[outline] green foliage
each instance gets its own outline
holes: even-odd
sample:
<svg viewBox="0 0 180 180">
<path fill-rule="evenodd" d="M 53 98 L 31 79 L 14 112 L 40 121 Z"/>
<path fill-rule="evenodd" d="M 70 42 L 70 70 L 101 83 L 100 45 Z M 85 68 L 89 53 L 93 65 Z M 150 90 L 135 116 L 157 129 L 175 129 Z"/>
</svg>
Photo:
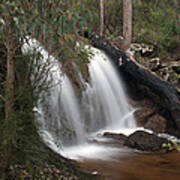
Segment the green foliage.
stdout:
<svg viewBox="0 0 180 180">
<path fill-rule="evenodd" d="M 179 93 L 180 93 L 180 88 L 176 88 Z"/>
<path fill-rule="evenodd" d="M 14 112 L 11 116 L 11 125 L 5 121 L 4 122 L 5 116 L 4 102 L 0 100 L 0 120 L 1 124 L 0 129 L 0 160 L 6 146 L 1 142 L 5 141 L 11 148 L 11 152 L 14 156 L 11 156 L 11 164 L 20 163 L 26 164 L 31 163 L 42 164 L 44 158 L 47 158 L 44 152 L 46 152 L 37 132 L 37 127 L 34 120 L 35 114 L 33 109 L 39 99 L 41 94 L 45 91 L 48 91 L 51 86 L 50 79 L 47 84 L 48 71 L 51 67 L 49 59 L 47 62 L 42 63 L 42 55 L 35 50 L 24 55 L 22 55 L 21 46 L 24 40 L 29 36 L 39 40 L 47 50 L 62 62 L 67 63 L 70 61 L 75 61 L 80 64 L 89 63 L 87 49 L 83 49 L 84 44 L 82 42 L 78 48 L 77 45 L 77 41 L 83 42 L 84 40 L 80 38 L 78 32 L 84 30 L 88 26 L 87 21 L 80 16 L 81 11 L 78 3 L 73 4 L 73 6 L 69 7 L 69 2 L 64 3 L 63 1 L 14 1 L 8 0 L 6 1 L 2 0 L 0 3 L 0 10 L 2 16 L 0 18 L 0 39 L 2 44 L 6 47 L 6 43 L 9 37 L 8 31 L 13 30 L 13 36 L 19 41 L 18 43 L 16 57 L 14 57 L 15 63 L 15 73 Z M 0 95 L 5 96 L 4 90 L 5 78 L 0 81 Z M 6 78 L 6 67 L 3 73 L 0 68 L 0 78 L 2 75 Z M 5 129 L 7 133 L 2 133 Z M 0 51 L 0 59 L 2 54 Z M 6 57 L 3 58 L 6 62 Z M 88 21 L 89 16 L 87 16 Z"/>
<path fill-rule="evenodd" d="M 10 28 L 13 29 L 13 33 L 16 35 L 17 39 L 25 38 L 28 34 L 41 41 L 42 44 L 55 56 L 59 58 L 63 61 L 66 61 L 69 57 L 66 55 L 75 54 L 75 49 L 76 43 L 78 39 L 78 32 L 82 31 L 86 28 L 90 30 L 89 26 L 87 22 L 90 18 L 92 22 L 93 21 L 91 17 L 91 13 L 87 8 L 85 13 L 86 17 L 84 19 L 81 15 L 81 10 L 80 1 L 73 3 L 62 1 L 27 1 L 13 1 L 10 0 L 6 1 L 0 1 L 0 12 L 2 12 L 2 15 L 0 19 L 0 39 L 5 42 Z"/>
<path fill-rule="evenodd" d="M 180 144 L 174 141 L 172 143 L 164 144 L 162 146 L 163 148 L 167 148 L 169 151 L 176 150 L 179 152 L 180 152 Z"/>
<path fill-rule="evenodd" d="M 180 34 L 180 22 L 179 15 L 180 5 L 179 1 L 174 0 L 170 1 L 162 0 L 153 0 L 149 1 L 143 0 L 134 0 L 133 3 L 133 41 L 139 43 L 145 43 L 154 45 L 157 49 L 158 56 L 163 57 L 168 56 L 172 56 L 174 52 L 178 47 Z M 104 0 L 105 36 L 110 40 L 114 41 L 119 42 L 118 38 L 121 34 L 122 37 L 122 23 L 123 19 L 122 4 L 122 0 Z M 94 32 L 99 33 L 99 17 L 95 17 L 99 14 L 99 2 L 95 0 L 90 1 L 84 1 L 84 10 L 86 13 L 86 9 L 90 9 L 91 12 L 96 13 L 96 16 L 92 14 L 93 18 L 93 23 L 89 19 L 87 23 L 92 23 L 92 28 Z"/>
<path fill-rule="evenodd" d="M 112 39 L 120 35 L 121 34 L 122 26 L 122 0 L 104 0 L 104 25 L 105 35 L 110 39 Z M 83 2 L 83 4 L 84 18 L 87 19 L 88 24 L 91 24 L 91 28 L 95 33 L 99 34 L 99 1 L 95 0 L 90 0 L 92 1 L 86 0 L 82 0 Z M 87 13 L 88 9 L 90 11 Z M 89 27 L 88 28 L 89 30 Z"/>
<path fill-rule="evenodd" d="M 180 30 L 179 22 L 180 23 L 178 15 L 178 7 L 169 3 L 169 2 L 165 3 L 161 0 L 157 1 L 151 1 L 147 3 L 147 2 L 139 0 L 139 1 L 134 2 L 134 14 L 133 25 L 134 41 L 139 42 L 144 42 L 149 44 L 153 44 L 157 47 L 158 53 L 158 55 L 162 57 L 173 54 L 174 50 L 178 47 L 179 42 Z"/>
<path fill-rule="evenodd" d="M 135 52 L 135 60 L 139 63 L 141 63 L 141 56 L 140 52 Z"/>
<path fill-rule="evenodd" d="M 112 1 L 105 0 L 104 2 L 105 16 L 104 14 L 105 24 L 105 32 L 107 36 L 110 36 L 114 38 L 122 34 L 122 20 L 123 14 L 122 7 L 122 0 L 110 0 Z"/>
<path fill-rule="evenodd" d="M 30 155 L 35 152 L 32 150 L 35 146 L 36 142 L 38 138 L 37 130 L 35 124 L 33 120 L 34 118 L 34 114 L 33 110 L 34 104 L 37 100 L 32 91 L 31 85 L 28 74 L 28 67 L 29 69 L 27 62 L 29 61 L 29 57 L 28 57 L 20 55 L 16 57 L 16 63 L 15 67 L 16 70 L 15 75 L 16 73 L 15 90 L 15 99 L 14 112 L 12 115 L 11 127 L 4 121 L 2 121 L 2 125 L 0 128 L 1 133 L 2 133 L 4 128 L 5 130 L 7 125 L 8 127 L 8 131 L 7 133 L 3 135 L 3 137 L 11 146 L 12 152 L 14 156 L 12 156 L 11 163 L 20 163 L 24 162 L 25 163 L 31 159 L 32 160 L 34 156 Z M 3 149 L 3 144 L 0 143 L 0 148 Z"/>
</svg>

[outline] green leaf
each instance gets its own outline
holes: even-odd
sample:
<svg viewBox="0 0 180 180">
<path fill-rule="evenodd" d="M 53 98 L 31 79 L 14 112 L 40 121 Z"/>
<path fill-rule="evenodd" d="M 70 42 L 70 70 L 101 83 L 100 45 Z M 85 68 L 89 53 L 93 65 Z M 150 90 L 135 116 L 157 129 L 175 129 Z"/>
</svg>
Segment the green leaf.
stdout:
<svg viewBox="0 0 180 180">
<path fill-rule="evenodd" d="M 3 23 L 1 24 L 5 25 L 5 22 L 3 18 L 0 18 L 0 23 Z"/>
<path fill-rule="evenodd" d="M 180 88 L 176 88 L 177 91 L 180 92 Z"/>
<path fill-rule="evenodd" d="M 15 23 L 15 24 L 19 29 L 19 19 L 17 17 L 13 17 L 13 19 Z"/>
</svg>

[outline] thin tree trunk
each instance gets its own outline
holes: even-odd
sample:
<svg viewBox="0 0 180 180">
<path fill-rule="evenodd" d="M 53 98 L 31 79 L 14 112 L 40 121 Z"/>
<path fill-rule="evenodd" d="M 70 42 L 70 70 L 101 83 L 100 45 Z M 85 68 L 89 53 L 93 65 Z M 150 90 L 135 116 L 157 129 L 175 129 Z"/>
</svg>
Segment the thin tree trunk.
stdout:
<svg viewBox="0 0 180 180">
<path fill-rule="evenodd" d="M 85 2 L 81 1 L 81 16 L 83 19 L 85 14 L 84 11 L 84 3 Z"/>
<path fill-rule="evenodd" d="M 6 96 L 5 109 L 5 113 L 6 121 L 8 121 L 12 118 L 10 118 L 14 110 L 14 84 L 15 76 L 14 63 L 15 49 L 15 40 L 13 36 L 13 34 L 10 30 L 7 41 L 7 67 L 6 84 Z"/>
<path fill-rule="evenodd" d="M 8 167 L 11 156 L 11 143 L 8 139 L 9 136 L 13 127 L 12 126 L 13 117 L 14 111 L 14 89 L 15 71 L 15 61 L 14 63 L 16 48 L 17 50 L 16 42 L 13 32 L 11 28 L 9 28 L 8 36 L 7 39 L 6 43 L 7 53 L 7 58 L 6 62 L 7 68 L 6 78 L 5 97 L 5 127 L 3 133 L 3 150 L 2 167 L 3 174 L 7 168 Z"/>
<path fill-rule="evenodd" d="M 122 48 L 123 50 L 127 50 L 130 46 L 132 39 L 132 0 L 123 0 L 123 37 L 124 39 L 122 44 Z"/>
<path fill-rule="evenodd" d="M 103 0 L 100 0 L 100 36 L 103 36 L 104 24 L 104 11 Z"/>
</svg>

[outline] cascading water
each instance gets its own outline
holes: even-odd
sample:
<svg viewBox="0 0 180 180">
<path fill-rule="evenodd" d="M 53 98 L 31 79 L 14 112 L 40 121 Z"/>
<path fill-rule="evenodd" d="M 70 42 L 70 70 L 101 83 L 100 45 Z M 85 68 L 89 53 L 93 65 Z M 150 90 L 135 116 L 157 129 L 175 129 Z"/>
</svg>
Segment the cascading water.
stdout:
<svg viewBox="0 0 180 180">
<path fill-rule="evenodd" d="M 133 117 L 133 109 L 128 105 L 125 94 L 123 90 L 122 83 L 119 79 L 118 75 L 108 57 L 102 52 L 94 48 L 90 48 L 94 55 L 91 58 L 91 62 L 89 66 L 90 81 L 85 92 L 83 92 L 81 103 L 78 103 L 69 79 L 65 74 L 62 75 L 60 64 L 54 57 L 49 55 L 47 51 L 35 40 L 30 39 L 28 44 L 25 43 L 23 48 L 25 53 L 29 49 L 35 48 L 43 57 L 42 63 L 49 59 L 53 63 L 49 73 L 52 79 L 53 85 L 49 93 L 42 94 L 43 102 L 39 102 L 37 107 L 35 108 L 38 113 L 37 120 L 39 124 L 39 131 L 45 143 L 55 151 L 69 158 L 90 157 L 99 158 L 102 154 L 107 157 L 112 155 L 114 152 L 118 152 L 116 148 L 102 146 L 93 144 L 90 140 L 99 133 L 105 131 L 113 132 L 114 131 L 129 133 L 131 129 L 135 128 L 135 121 Z"/>
<path fill-rule="evenodd" d="M 57 145 L 62 146 L 71 144 L 82 144 L 85 140 L 84 133 L 81 121 L 81 115 L 79 105 L 76 98 L 70 81 L 66 75 L 62 73 L 60 63 L 43 48 L 37 40 L 33 39 L 29 39 L 28 42 L 24 44 L 23 48 L 23 52 L 26 53 L 33 52 L 37 53 L 40 52 L 43 58 L 41 63 L 42 71 L 47 71 L 43 69 L 44 68 L 49 68 L 49 72 L 47 80 L 47 83 L 51 83 L 52 88 L 46 93 L 41 95 L 41 99 L 43 99 L 43 102 L 38 101 L 38 105 L 35 109 L 38 113 L 37 120 L 40 127 L 40 133 L 45 141 L 52 145 Z M 50 61 L 50 67 L 44 67 L 47 61 Z"/>
<path fill-rule="evenodd" d="M 89 67 L 91 81 L 90 84 L 87 89 L 87 90 L 84 94 L 83 104 L 87 108 L 85 117 L 89 116 L 89 123 L 88 128 L 92 131 L 97 131 L 101 129 L 112 131 L 113 130 L 122 131 L 128 129 L 128 130 L 136 127 L 135 122 L 133 115 L 134 110 L 128 105 L 126 97 L 124 92 L 122 83 L 120 80 L 115 68 L 113 66 L 108 57 L 103 53 L 101 51 L 91 47 L 91 51 L 93 52 L 94 56 L 93 55 Z"/>
</svg>

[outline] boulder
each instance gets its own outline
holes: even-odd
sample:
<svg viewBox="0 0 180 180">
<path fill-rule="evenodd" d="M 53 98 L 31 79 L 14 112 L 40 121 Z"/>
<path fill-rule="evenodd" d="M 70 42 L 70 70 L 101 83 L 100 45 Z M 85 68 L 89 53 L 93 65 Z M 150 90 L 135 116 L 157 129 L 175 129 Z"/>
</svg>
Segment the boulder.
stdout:
<svg viewBox="0 0 180 180">
<path fill-rule="evenodd" d="M 128 137 L 125 135 L 120 133 L 120 134 L 113 133 L 107 132 L 103 134 L 103 137 L 110 138 L 114 140 L 118 141 L 118 144 L 123 145 L 124 145 L 126 140 L 127 140 Z"/>
<path fill-rule="evenodd" d="M 131 148 L 143 151 L 160 151 L 165 149 L 163 146 L 163 144 L 166 144 L 171 143 L 172 145 L 172 142 L 164 138 L 160 137 L 155 134 L 154 134 L 139 130 L 128 136 L 125 135 L 120 133 L 120 134 L 113 133 L 109 132 L 104 133 L 103 136 L 104 137 L 109 138 L 114 141 L 106 142 L 106 143 L 110 144 L 114 143 L 115 145 L 126 146 L 127 146 Z"/>
<path fill-rule="evenodd" d="M 169 141 L 167 139 L 156 136 L 158 135 L 153 134 L 143 131 L 136 131 L 127 138 L 125 142 L 125 145 L 129 147 L 137 149 L 143 151 L 158 151 L 163 149 L 162 145 L 165 144 L 167 144 Z"/>
<path fill-rule="evenodd" d="M 156 114 L 148 118 L 148 122 L 146 123 L 144 127 L 153 131 L 157 133 L 165 133 L 166 131 L 167 126 L 166 122 L 167 123 L 165 118 L 164 118 L 158 114 Z"/>
<path fill-rule="evenodd" d="M 136 112 L 134 113 L 136 120 L 137 126 L 142 126 L 153 131 L 157 133 L 163 133 L 167 131 L 167 120 L 165 118 L 158 114 L 158 110 L 157 107 L 150 105 L 151 106 L 144 107 L 136 110 Z"/>
<path fill-rule="evenodd" d="M 137 112 L 134 113 L 136 120 L 136 122 L 138 126 L 143 126 L 148 122 L 148 118 L 154 113 L 154 110 L 153 109 L 148 107 L 143 107 L 145 108 L 141 108 L 135 111 Z"/>
</svg>

